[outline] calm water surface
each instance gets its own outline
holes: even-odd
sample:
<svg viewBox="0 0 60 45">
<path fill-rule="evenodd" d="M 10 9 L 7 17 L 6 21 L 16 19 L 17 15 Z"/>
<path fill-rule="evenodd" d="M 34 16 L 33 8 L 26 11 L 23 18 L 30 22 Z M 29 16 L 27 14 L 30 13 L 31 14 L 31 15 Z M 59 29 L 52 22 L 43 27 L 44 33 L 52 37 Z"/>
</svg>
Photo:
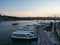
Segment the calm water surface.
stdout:
<svg viewBox="0 0 60 45">
<path fill-rule="evenodd" d="M 22 41 L 24 40 L 16 42 L 11 40 L 11 33 L 17 30 L 20 26 L 31 25 L 36 24 L 40 22 L 44 22 L 44 21 L 40 21 L 35 20 L 31 21 L 14 21 L 4 22 L 0 23 L 0 45 L 37 45 L 38 41 L 32 41 L 34 40 L 30 41 Z M 19 23 L 19 25 L 15 25 L 15 26 L 11 24 L 15 23 L 15 22 Z M 45 21 L 46 22 L 50 23 L 49 22 L 51 21 Z"/>
</svg>

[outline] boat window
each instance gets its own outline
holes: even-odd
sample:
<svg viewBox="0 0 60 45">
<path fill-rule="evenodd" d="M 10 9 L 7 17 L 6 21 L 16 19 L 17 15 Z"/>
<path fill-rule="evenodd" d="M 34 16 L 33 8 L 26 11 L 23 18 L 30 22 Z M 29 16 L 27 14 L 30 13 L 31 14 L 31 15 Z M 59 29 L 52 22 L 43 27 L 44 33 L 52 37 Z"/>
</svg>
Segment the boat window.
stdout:
<svg viewBox="0 0 60 45">
<path fill-rule="evenodd" d="M 21 37 L 26 37 L 26 35 L 24 34 L 14 34 L 14 36 Z"/>
<path fill-rule="evenodd" d="M 32 37 L 34 35 L 30 34 L 13 34 L 14 36 L 21 37 Z"/>
</svg>

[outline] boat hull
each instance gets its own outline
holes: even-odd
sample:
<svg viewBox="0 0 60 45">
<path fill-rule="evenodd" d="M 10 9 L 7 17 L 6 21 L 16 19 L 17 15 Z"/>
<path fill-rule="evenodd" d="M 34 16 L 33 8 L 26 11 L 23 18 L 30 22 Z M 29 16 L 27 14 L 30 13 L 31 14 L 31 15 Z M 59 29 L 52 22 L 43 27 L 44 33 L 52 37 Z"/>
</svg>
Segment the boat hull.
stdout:
<svg viewBox="0 0 60 45">
<path fill-rule="evenodd" d="M 13 40 L 38 40 L 38 38 L 32 38 L 28 39 L 24 38 L 10 38 Z"/>
</svg>

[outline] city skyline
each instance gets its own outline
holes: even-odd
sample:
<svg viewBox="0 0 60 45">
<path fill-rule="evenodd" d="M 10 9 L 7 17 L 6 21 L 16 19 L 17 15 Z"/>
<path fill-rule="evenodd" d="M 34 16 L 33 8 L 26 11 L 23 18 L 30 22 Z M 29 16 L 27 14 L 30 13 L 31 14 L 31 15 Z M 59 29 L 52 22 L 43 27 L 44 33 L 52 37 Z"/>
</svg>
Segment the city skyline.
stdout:
<svg viewBox="0 0 60 45">
<path fill-rule="evenodd" d="M 58 17 L 60 17 L 60 0 L 0 0 L 0 13 L 10 16 L 24 17 L 50 17 L 48 16 L 53 17 L 56 15 Z"/>
</svg>

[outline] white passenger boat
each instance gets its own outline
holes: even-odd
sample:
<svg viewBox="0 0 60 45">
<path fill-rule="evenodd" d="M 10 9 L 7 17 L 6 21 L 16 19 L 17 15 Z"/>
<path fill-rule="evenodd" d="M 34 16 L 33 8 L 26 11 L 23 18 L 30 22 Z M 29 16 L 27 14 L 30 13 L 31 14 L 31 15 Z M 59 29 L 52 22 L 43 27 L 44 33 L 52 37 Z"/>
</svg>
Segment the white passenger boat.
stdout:
<svg viewBox="0 0 60 45">
<path fill-rule="evenodd" d="M 12 33 L 12 39 L 37 39 L 37 37 L 38 37 L 36 32 L 35 29 L 29 26 L 26 27 L 22 28 L 24 29 L 20 29 Z M 29 27 L 30 27 L 30 28 L 29 29 Z"/>
</svg>

